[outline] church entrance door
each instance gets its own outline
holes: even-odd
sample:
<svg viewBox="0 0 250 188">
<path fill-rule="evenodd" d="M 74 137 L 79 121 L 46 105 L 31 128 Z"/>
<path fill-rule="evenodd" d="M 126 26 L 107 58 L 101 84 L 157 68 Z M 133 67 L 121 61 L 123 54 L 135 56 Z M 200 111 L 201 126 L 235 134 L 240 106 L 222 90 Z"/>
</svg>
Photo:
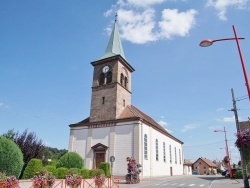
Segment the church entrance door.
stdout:
<svg viewBox="0 0 250 188">
<path fill-rule="evenodd" d="M 95 168 L 98 168 L 101 162 L 105 162 L 105 153 L 96 153 L 95 156 Z"/>
<path fill-rule="evenodd" d="M 173 176 L 172 167 L 170 167 L 170 175 Z"/>
</svg>

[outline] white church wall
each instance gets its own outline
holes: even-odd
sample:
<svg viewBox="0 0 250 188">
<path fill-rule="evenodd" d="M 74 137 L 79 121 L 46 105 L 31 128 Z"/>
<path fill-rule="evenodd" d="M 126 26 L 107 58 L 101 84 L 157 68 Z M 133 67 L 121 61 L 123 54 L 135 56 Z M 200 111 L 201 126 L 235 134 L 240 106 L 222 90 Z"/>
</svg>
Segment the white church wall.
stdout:
<svg viewBox="0 0 250 188">
<path fill-rule="evenodd" d="M 159 132 L 153 128 L 143 124 L 142 134 L 143 138 L 146 133 L 148 137 L 148 159 L 145 159 L 143 154 L 142 166 L 143 164 L 143 174 L 142 172 L 143 177 L 162 176 L 171 175 L 170 168 L 171 166 L 172 168 L 172 174 L 175 175 L 179 175 L 183 174 L 182 153 L 182 148 L 181 144 L 175 141 L 169 137 Z M 158 162 L 156 159 L 156 138 L 158 141 Z M 165 142 L 165 154 L 166 160 L 164 163 L 163 154 L 163 142 Z M 170 163 L 170 158 L 169 145 L 171 145 L 172 151 L 172 163 Z M 174 149 L 176 146 L 177 156 L 177 165 L 175 162 L 175 156 Z M 179 153 L 179 148 L 181 151 L 181 158 L 180 158 Z M 142 147 L 144 151 L 144 143 Z M 180 160 L 181 159 L 181 163 L 180 165 Z"/>
<path fill-rule="evenodd" d="M 125 123 L 117 124 L 116 128 L 115 129 L 116 136 L 115 137 L 115 147 L 114 151 L 115 155 L 115 161 L 113 164 L 113 175 L 118 175 L 125 176 L 127 173 L 127 163 L 126 158 L 129 157 L 133 157 L 133 143 L 134 141 L 133 136 L 133 132 L 134 126 L 138 126 L 138 124 L 133 124 L 132 122 L 129 122 Z"/>
<path fill-rule="evenodd" d="M 85 161 L 86 150 L 85 152 L 86 146 L 86 140 L 88 132 L 88 129 L 82 129 L 76 128 L 72 130 L 71 129 L 70 136 L 69 151 L 73 152 L 77 152 Z"/>
</svg>

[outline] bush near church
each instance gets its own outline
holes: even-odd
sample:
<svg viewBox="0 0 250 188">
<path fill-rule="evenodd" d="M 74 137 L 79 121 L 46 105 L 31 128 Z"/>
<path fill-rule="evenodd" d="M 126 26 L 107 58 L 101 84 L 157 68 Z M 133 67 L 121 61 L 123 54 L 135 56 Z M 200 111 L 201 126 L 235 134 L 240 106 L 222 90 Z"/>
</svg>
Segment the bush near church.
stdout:
<svg viewBox="0 0 250 188">
<path fill-rule="evenodd" d="M 42 164 L 42 160 L 38 159 L 32 159 L 28 162 L 27 166 L 24 171 L 23 178 L 21 179 L 29 179 L 33 177 L 36 173 L 41 171 L 43 167 Z"/>
<path fill-rule="evenodd" d="M 20 174 L 22 170 L 24 162 L 23 161 L 23 156 L 22 152 L 18 146 L 18 145 L 14 143 L 14 141 L 3 136 L 1 136 L 0 139 L 0 171 L 5 173 L 7 176 L 14 175 L 14 176 L 19 177 Z"/>
<path fill-rule="evenodd" d="M 110 171 L 110 164 L 111 163 L 101 162 L 99 166 L 99 169 L 102 169 L 104 172 L 106 177 L 110 177 L 111 176 Z"/>
<path fill-rule="evenodd" d="M 56 178 L 61 179 L 65 179 L 65 178 L 68 173 L 69 169 L 68 169 L 64 167 L 59 167 L 61 168 L 57 168 L 57 174 Z"/>
<path fill-rule="evenodd" d="M 71 168 L 77 168 L 82 169 L 84 165 L 84 163 L 83 159 L 80 155 L 75 152 L 69 152 L 65 154 L 58 160 L 56 167 L 58 168 L 63 167 L 70 169 Z"/>
</svg>

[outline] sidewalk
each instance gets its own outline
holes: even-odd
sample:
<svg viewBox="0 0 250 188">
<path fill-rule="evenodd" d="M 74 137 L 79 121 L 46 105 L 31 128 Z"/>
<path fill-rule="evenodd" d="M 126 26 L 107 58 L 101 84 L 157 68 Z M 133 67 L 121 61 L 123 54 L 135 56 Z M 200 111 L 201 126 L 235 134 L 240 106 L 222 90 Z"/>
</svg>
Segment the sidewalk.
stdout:
<svg viewBox="0 0 250 188">
<path fill-rule="evenodd" d="M 243 179 L 235 179 L 223 178 L 223 179 L 222 178 L 214 180 L 210 187 L 211 188 L 244 188 L 244 184 Z"/>
</svg>

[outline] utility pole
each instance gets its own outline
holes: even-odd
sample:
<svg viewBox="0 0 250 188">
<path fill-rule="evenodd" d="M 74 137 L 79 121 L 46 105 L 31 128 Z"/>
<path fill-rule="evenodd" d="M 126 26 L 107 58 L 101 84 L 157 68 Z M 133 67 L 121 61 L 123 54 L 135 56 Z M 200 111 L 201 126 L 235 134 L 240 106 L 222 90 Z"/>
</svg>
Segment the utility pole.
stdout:
<svg viewBox="0 0 250 188">
<path fill-rule="evenodd" d="M 240 149 L 239 148 L 240 153 L 241 163 L 242 168 L 242 172 L 244 184 L 244 188 L 249 188 L 249 182 L 247 176 L 246 166 L 246 162 L 243 155 L 243 151 Z M 239 122 L 237 110 L 235 97 L 234 96 L 234 91 L 232 87 L 231 89 L 232 97 L 233 105 L 233 109 L 230 110 L 233 111 L 235 116 L 236 125 L 237 131 L 237 133 L 240 132 Z"/>
</svg>

